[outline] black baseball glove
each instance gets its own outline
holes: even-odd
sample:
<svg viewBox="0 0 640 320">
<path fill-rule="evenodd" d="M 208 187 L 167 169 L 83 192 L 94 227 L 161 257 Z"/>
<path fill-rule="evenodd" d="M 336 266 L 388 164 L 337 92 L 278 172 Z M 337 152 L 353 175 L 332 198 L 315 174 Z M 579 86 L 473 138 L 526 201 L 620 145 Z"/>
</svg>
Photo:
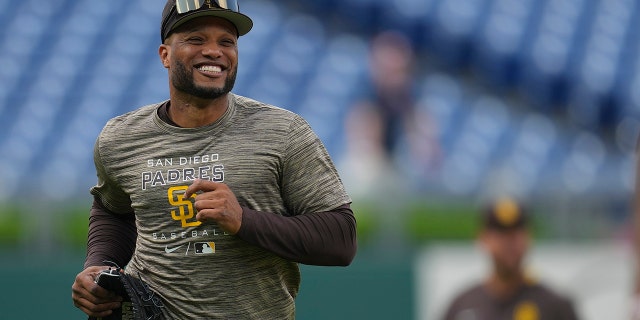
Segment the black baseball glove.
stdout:
<svg viewBox="0 0 640 320">
<path fill-rule="evenodd" d="M 162 319 L 162 314 L 161 310 L 164 306 L 161 300 L 148 286 L 141 278 L 140 276 L 136 277 L 124 273 L 120 267 L 115 267 L 102 271 L 94 281 L 99 285 L 108 290 L 114 292 L 123 298 L 122 307 L 114 310 L 110 316 L 102 318 L 97 318 L 90 317 L 89 320 L 157 320 Z"/>
</svg>

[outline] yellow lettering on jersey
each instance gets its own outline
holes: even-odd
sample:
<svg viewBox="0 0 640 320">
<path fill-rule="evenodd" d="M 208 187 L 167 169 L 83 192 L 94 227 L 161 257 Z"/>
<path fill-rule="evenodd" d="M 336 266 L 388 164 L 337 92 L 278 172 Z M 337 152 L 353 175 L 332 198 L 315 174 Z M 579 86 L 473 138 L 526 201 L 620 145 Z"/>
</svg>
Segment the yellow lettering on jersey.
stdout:
<svg viewBox="0 0 640 320">
<path fill-rule="evenodd" d="M 517 305 L 514 310 L 514 315 L 513 320 L 540 320 L 539 311 L 537 305 L 532 302 L 526 301 Z"/>
<path fill-rule="evenodd" d="M 168 199 L 169 203 L 173 206 L 178 207 L 178 210 L 172 210 L 171 213 L 173 220 L 180 221 L 183 228 L 198 226 L 202 223 L 199 221 L 188 221 L 194 218 L 196 214 L 191 199 L 183 199 L 184 193 L 189 186 L 177 186 L 169 188 L 168 193 Z M 190 197 L 195 199 L 196 195 L 195 194 Z"/>
</svg>

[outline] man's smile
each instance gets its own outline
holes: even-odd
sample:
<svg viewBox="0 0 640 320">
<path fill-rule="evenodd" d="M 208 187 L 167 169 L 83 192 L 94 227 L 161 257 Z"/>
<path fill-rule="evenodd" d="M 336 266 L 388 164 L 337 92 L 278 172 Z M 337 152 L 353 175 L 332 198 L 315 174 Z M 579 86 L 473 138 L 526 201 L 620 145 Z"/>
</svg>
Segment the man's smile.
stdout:
<svg viewBox="0 0 640 320">
<path fill-rule="evenodd" d="M 195 66 L 196 69 L 202 73 L 209 76 L 218 76 L 222 74 L 225 69 L 223 66 L 215 64 L 200 64 Z"/>
</svg>

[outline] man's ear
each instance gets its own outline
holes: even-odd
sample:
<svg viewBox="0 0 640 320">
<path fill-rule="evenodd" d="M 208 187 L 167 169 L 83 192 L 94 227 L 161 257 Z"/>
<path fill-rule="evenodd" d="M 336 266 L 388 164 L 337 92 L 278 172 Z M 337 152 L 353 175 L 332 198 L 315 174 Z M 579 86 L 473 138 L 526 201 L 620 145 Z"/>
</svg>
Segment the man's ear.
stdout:
<svg viewBox="0 0 640 320">
<path fill-rule="evenodd" d="M 170 65 L 169 61 L 170 49 L 171 49 L 170 46 L 169 46 L 165 44 L 160 45 L 160 46 L 158 50 L 159 56 L 164 67 L 168 69 Z"/>
</svg>

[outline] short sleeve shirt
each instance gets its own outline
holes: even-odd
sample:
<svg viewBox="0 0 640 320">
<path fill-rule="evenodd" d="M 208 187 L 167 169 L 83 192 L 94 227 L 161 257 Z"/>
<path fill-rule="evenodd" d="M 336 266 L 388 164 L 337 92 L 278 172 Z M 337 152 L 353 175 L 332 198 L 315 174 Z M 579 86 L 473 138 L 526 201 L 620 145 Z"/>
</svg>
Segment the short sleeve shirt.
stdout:
<svg viewBox="0 0 640 320">
<path fill-rule="evenodd" d="M 289 319 L 295 316 L 294 299 L 298 291 L 300 276 L 297 264 L 225 233 L 214 223 L 202 223 L 196 220 L 192 199 L 183 199 L 184 190 L 197 178 L 224 183 L 231 188 L 241 205 L 255 210 L 288 216 L 332 210 L 351 201 L 324 146 L 304 119 L 292 112 L 230 93 L 229 107 L 224 115 L 215 123 L 199 128 L 180 128 L 167 124 L 159 118 L 157 110 L 162 104 L 149 105 L 110 120 L 98 137 L 94 151 L 98 182 L 90 191 L 111 211 L 119 213 L 135 212 L 138 235 L 135 252 L 125 272 L 140 275 L 163 299 L 165 316 L 170 319 Z"/>
</svg>

